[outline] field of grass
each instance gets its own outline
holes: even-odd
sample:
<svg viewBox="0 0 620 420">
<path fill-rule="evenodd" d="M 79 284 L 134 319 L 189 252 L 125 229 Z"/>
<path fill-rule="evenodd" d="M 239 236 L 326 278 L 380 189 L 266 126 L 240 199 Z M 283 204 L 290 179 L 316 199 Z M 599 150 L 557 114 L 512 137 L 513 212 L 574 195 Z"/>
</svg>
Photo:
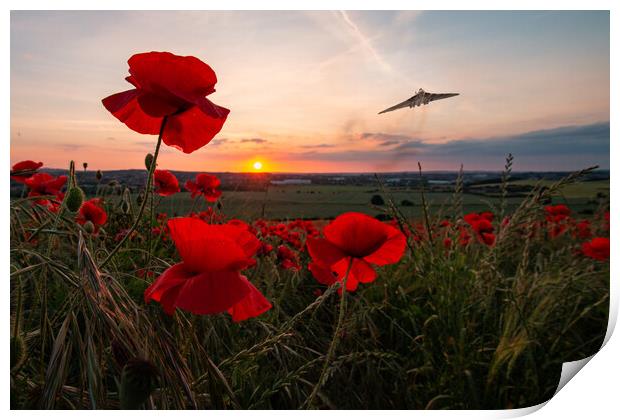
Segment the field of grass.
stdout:
<svg viewBox="0 0 620 420">
<path fill-rule="evenodd" d="M 355 211 L 375 215 L 382 212 L 371 206 L 371 198 L 379 193 L 386 201 L 389 195 L 405 216 L 413 218 L 421 218 L 423 211 L 420 189 L 386 188 L 387 194 L 377 187 L 346 185 L 348 186 L 316 185 L 289 185 L 287 186 L 271 186 L 267 192 L 251 191 L 226 191 L 221 200 L 223 210 L 227 215 L 244 220 L 253 220 L 260 217 L 269 219 L 322 218 L 332 218 L 346 211 Z M 609 181 L 596 181 L 592 182 L 578 182 L 564 187 L 554 195 L 554 202 L 568 204 L 576 213 L 586 209 L 596 210 L 597 205 L 587 202 L 596 199 L 596 193 L 602 193 L 609 198 Z M 192 208 L 194 202 L 186 191 L 169 197 L 161 198 L 159 209 L 171 216 L 187 214 Z M 488 210 L 500 203 L 498 198 L 466 193 L 461 195 L 465 212 L 478 212 Z M 451 209 L 454 197 L 453 193 L 445 192 L 426 192 L 426 198 L 431 214 L 445 213 Z M 523 197 L 507 197 L 506 204 L 508 210 L 513 210 L 523 201 Z M 206 204 L 202 199 L 193 207 L 197 211 L 205 208 Z M 535 181 L 514 181 L 516 185 L 536 185 Z M 401 206 L 402 200 L 408 200 L 414 206 Z M 541 181 L 540 186 L 551 186 L 551 181 Z"/>
<path fill-rule="evenodd" d="M 157 213 L 186 217 L 193 205 L 186 192 L 155 200 L 140 217 L 134 200 L 103 197 L 107 219 L 98 231 L 76 222 L 80 213 L 70 210 L 65 199 L 57 212 L 35 202 L 40 196 L 11 201 L 11 408 L 280 409 L 499 409 L 531 406 L 551 398 L 557 386 L 562 363 L 590 356 L 600 347 L 607 327 L 609 294 L 609 262 L 590 258 L 582 252 L 582 244 L 592 237 L 608 237 L 608 197 L 589 204 L 598 191 L 608 193 L 608 183 L 578 183 L 576 175 L 523 198 L 489 199 L 474 194 L 427 193 L 428 207 L 425 212 L 420 191 L 382 191 L 378 188 L 297 186 L 273 187 L 267 193 L 223 191 L 220 209 L 214 206 L 218 224 L 237 217 L 248 221 L 262 243 L 274 249 L 255 255 L 256 263 L 242 272 L 274 307 L 259 316 L 234 324 L 229 314 L 197 315 L 179 309 L 170 317 L 158 302 L 144 303 L 144 292 L 151 283 L 181 258 Z M 307 268 L 312 259 L 303 243 L 311 232 L 289 225 L 263 230 L 255 219 L 331 218 L 345 211 L 358 211 L 391 219 L 408 238 L 404 254 L 396 263 L 376 268 L 377 279 L 339 297 L 337 283 L 331 288 L 319 283 Z M 493 243 L 485 243 L 465 220 L 465 213 L 493 211 Z M 552 235 L 554 225 L 545 217 L 544 202 L 567 203 L 573 213 L 562 221 L 568 230 Z M 575 236 L 580 209 L 591 209 L 589 238 Z M 375 193 L 395 203 L 372 209 L 369 202 Z M 286 266 L 278 247 L 288 247 L 295 264 Z M 297 231 L 301 243 L 295 244 L 288 235 Z M 134 222 L 138 229 L 121 242 Z M 207 208 L 202 198 L 193 210 Z M 404 198 L 413 202 L 413 207 L 400 205 Z M 463 243 L 463 232 L 471 238 Z M 319 230 L 328 222 L 316 223 Z"/>
</svg>

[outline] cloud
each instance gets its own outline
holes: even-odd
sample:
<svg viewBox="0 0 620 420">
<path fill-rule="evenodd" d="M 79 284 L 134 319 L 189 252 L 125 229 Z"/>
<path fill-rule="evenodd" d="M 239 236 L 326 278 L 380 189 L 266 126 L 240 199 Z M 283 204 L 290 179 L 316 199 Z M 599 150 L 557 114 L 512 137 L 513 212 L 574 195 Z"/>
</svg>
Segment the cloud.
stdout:
<svg viewBox="0 0 620 420">
<path fill-rule="evenodd" d="M 268 142 L 268 140 L 260 138 L 245 138 L 241 140 L 241 143 L 248 143 L 263 144 Z"/>
<path fill-rule="evenodd" d="M 306 149 L 328 148 L 332 148 L 336 146 L 337 145 L 333 144 L 321 143 L 323 144 L 309 145 L 302 145 L 301 148 Z"/>
<path fill-rule="evenodd" d="M 81 149 L 86 146 L 82 145 L 84 144 L 68 143 L 62 143 L 57 145 L 58 148 L 62 148 L 64 150 L 68 152 L 75 151 Z"/>
<path fill-rule="evenodd" d="M 371 133 L 361 133 L 357 138 L 374 140 L 378 146 L 371 149 L 353 149 L 331 152 L 310 151 L 290 155 L 291 159 L 333 162 L 354 162 L 395 166 L 400 162 L 408 159 L 425 162 L 464 162 L 476 168 L 488 167 L 493 162 L 502 162 L 508 153 L 512 153 L 521 167 L 558 170 L 571 170 L 597 164 L 604 168 L 609 166 L 610 122 L 603 122 L 594 124 L 575 126 L 568 126 L 522 133 L 509 136 L 474 139 L 456 139 L 441 143 L 432 143 L 401 134 Z"/>
<path fill-rule="evenodd" d="M 444 143 L 434 144 L 427 144 L 426 154 L 431 155 L 474 156 L 504 156 L 508 153 L 518 156 L 555 156 L 588 154 L 609 155 L 610 127 L 609 121 L 587 125 L 558 127 L 552 129 L 533 131 L 509 136 L 480 139 L 470 139 L 452 140 Z"/>
<path fill-rule="evenodd" d="M 219 146 L 228 142 L 230 141 L 226 138 L 215 138 L 217 139 L 213 139 L 209 144 L 212 146 Z"/>
<path fill-rule="evenodd" d="M 360 134 L 359 138 L 365 140 L 373 141 L 381 143 L 390 142 L 394 144 L 415 140 L 413 137 L 405 135 L 397 134 L 390 134 L 379 132 L 374 133 L 372 132 L 365 132 Z"/>
</svg>

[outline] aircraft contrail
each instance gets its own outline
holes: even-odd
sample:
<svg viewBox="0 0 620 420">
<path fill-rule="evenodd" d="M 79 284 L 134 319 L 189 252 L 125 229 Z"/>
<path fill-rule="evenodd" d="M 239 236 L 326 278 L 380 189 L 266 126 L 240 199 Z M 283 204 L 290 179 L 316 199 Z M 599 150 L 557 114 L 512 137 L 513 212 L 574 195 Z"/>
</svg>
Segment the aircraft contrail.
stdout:
<svg viewBox="0 0 620 420">
<path fill-rule="evenodd" d="M 346 11 L 340 11 L 341 16 L 345 22 L 352 30 L 354 34 L 359 41 L 364 47 L 365 50 L 372 55 L 375 60 L 381 67 L 384 71 L 391 72 L 393 71 L 392 67 L 382 58 L 372 45 L 369 40 L 361 31 L 358 27 L 351 19 L 348 15 Z"/>
</svg>

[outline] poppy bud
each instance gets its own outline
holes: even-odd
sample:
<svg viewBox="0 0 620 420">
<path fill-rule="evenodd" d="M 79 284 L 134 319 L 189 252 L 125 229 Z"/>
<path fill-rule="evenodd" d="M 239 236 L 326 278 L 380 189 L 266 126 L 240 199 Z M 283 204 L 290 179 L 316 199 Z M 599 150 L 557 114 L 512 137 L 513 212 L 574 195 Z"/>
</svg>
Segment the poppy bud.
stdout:
<svg viewBox="0 0 620 420">
<path fill-rule="evenodd" d="M 19 369 L 24 362 L 26 358 L 26 346 L 24 340 L 20 335 L 15 337 L 11 337 L 10 343 L 10 347 L 11 371 Z"/>
<path fill-rule="evenodd" d="M 71 187 L 68 192 L 66 198 L 66 206 L 71 212 L 75 212 L 79 210 L 84 200 L 84 194 L 81 188 L 77 187 Z"/>
<path fill-rule="evenodd" d="M 121 374 L 120 397 L 120 409 L 139 409 L 146 401 L 155 387 L 158 374 L 157 370 L 153 364 L 146 360 L 138 358 L 133 358 L 126 363 Z"/>
<path fill-rule="evenodd" d="M 83 225 L 83 227 L 86 232 L 86 233 L 91 234 L 95 231 L 95 227 L 93 223 L 90 221 L 86 221 Z"/>
<path fill-rule="evenodd" d="M 141 204 L 144 199 L 144 195 L 141 191 L 137 196 L 136 198 L 137 204 Z"/>
<path fill-rule="evenodd" d="M 121 210 L 124 214 L 128 214 L 130 211 L 130 207 L 128 202 L 126 201 L 122 201 L 121 204 Z M 140 199 L 139 204 L 141 201 Z"/>
<path fill-rule="evenodd" d="M 101 170 L 97 170 L 96 174 L 96 178 L 98 182 L 102 180 L 103 175 Z"/>
<path fill-rule="evenodd" d="M 145 160 L 145 165 L 147 170 L 151 170 L 150 169 L 154 158 L 153 155 L 150 153 L 146 155 Z"/>
</svg>

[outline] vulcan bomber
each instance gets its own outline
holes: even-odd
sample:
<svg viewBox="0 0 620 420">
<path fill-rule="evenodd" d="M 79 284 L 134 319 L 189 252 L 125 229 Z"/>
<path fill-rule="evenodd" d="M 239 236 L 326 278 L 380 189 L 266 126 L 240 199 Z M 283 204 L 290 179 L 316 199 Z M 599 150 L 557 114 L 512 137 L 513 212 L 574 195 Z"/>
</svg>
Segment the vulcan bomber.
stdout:
<svg viewBox="0 0 620 420">
<path fill-rule="evenodd" d="M 444 99 L 452 97 L 459 95 L 459 93 L 433 93 L 427 92 L 420 88 L 416 94 L 410 98 L 398 104 L 384 110 L 377 114 L 381 114 L 393 111 L 402 108 L 412 108 L 423 105 L 426 105 L 433 101 Z"/>
</svg>

